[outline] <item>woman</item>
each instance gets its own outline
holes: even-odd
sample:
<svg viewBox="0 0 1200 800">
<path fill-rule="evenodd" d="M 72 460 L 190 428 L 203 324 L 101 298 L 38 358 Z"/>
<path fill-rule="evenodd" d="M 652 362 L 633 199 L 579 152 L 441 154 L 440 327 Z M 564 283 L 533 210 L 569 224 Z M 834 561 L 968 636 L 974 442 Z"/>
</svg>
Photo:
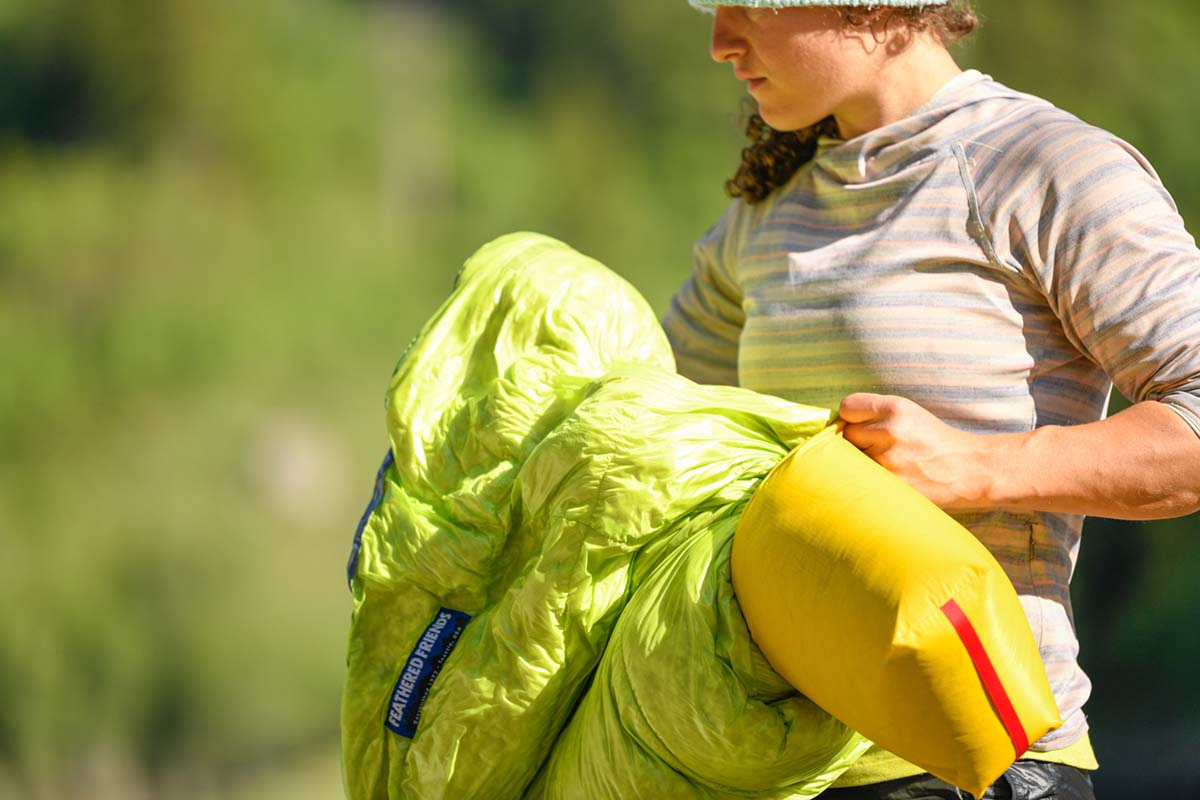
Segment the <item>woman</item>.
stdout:
<svg viewBox="0 0 1200 800">
<path fill-rule="evenodd" d="M 1089 771 L 1095 767 L 1082 708 L 1091 684 L 1078 665 L 1069 591 L 1084 514 L 1143 519 L 1182 515 L 1200 509 L 1200 255 L 1154 169 L 1132 147 L 1044 102 L 957 66 L 945 45 L 976 26 L 969 7 L 935 0 L 885 0 L 868 9 L 830 0 L 744 0 L 744 5 L 692 1 L 715 9 L 711 55 L 730 64 L 758 105 L 739 172 L 727 187 L 736 200 L 696 248 L 694 267 L 664 320 L 681 372 L 699 381 L 738 384 L 800 402 L 838 407 L 847 439 L 952 514 L 987 545 L 1017 587 L 1037 640 L 1065 724 L 1039 741 L 985 796 L 1091 798 Z M 878 750 L 844 776 L 830 798 L 957 797 L 959 791 Z M 1104 419 L 1113 382 L 1134 405 Z"/>
</svg>

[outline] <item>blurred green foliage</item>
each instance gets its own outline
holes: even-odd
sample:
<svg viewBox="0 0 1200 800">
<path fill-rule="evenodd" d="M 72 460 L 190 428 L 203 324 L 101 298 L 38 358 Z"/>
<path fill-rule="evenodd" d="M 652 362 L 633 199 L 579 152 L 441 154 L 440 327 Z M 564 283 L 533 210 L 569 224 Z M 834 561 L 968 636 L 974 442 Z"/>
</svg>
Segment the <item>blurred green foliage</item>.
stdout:
<svg viewBox="0 0 1200 800">
<path fill-rule="evenodd" d="M 470 3 L 231 0 L 9 0 L 0 6 L 0 532 L 0 797 L 328 797 L 338 795 L 337 716 L 349 605 L 341 566 L 385 441 L 381 397 L 394 360 L 449 288 L 458 266 L 483 241 L 510 230 L 532 229 L 560 237 L 625 274 L 661 310 L 687 268 L 691 244 L 722 211 L 721 183 L 738 159 L 740 87 L 706 56 L 708 18 L 678 2 L 486 0 Z M 1192 518 L 1148 525 L 1089 521 L 1076 592 L 1085 664 L 1096 679 L 1095 738 L 1115 797 L 1150 763 L 1167 773 L 1162 786 L 1194 787 L 1200 644 L 1178 633 L 1195 622 L 1200 525 Z M 1194 145 L 1190 76 L 1200 74 L 1200 9 L 1179 0 L 1138 7 L 1114 0 L 979 2 L 988 21 L 960 59 L 1129 138 L 1156 164 L 1188 220 L 1200 213 L 1200 155 Z"/>
</svg>

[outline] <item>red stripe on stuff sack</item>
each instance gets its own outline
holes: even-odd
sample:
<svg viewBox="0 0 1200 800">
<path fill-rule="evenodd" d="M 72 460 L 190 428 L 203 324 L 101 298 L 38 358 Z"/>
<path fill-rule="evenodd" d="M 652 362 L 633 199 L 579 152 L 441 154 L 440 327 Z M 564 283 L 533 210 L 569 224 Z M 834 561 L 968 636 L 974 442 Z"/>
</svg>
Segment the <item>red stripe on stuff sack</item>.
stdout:
<svg viewBox="0 0 1200 800">
<path fill-rule="evenodd" d="M 1030 743 L 1014 707 L 999 678 L 974 628 L 962 610 L 952 598 L 942 606 L 941 610 L 952 624 L 969 655 L 979 677 L 1013 744 L 1016 758 L 1020 758 L 1028 749 Z"/>
</svg>

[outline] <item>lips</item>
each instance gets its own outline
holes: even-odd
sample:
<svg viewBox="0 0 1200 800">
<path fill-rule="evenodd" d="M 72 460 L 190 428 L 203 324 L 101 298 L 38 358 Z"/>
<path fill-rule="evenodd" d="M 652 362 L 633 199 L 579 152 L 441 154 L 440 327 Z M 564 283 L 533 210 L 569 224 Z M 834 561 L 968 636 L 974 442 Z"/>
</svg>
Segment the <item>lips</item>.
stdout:
<svg viewBox="0 0 1200 800">
<path fill-rule="evenodd" d="M 766 82 L 766 77 L 758 76 L 735 68 L 735 78 L 747 84 L 747 88 L 752 91 Z"/>
</svg>

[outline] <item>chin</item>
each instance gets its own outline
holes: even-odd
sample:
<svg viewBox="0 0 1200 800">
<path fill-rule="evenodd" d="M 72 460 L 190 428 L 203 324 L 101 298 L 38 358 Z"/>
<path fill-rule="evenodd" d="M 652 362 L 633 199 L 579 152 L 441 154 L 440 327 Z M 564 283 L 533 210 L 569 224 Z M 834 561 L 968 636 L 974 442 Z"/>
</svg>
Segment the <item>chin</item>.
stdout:
<svg viewBox="0 0 1200 800">
<path fill-rule="evenodd" d="M 826 115 L 818 116 L 811 118 L 806 115 L 784 112 L 767 108 L 759 103 L 758 113 L 769 126 L 777 131 L 786 132 L 796 131 L 810 127 L 825 119 Z"/>
</svg>

